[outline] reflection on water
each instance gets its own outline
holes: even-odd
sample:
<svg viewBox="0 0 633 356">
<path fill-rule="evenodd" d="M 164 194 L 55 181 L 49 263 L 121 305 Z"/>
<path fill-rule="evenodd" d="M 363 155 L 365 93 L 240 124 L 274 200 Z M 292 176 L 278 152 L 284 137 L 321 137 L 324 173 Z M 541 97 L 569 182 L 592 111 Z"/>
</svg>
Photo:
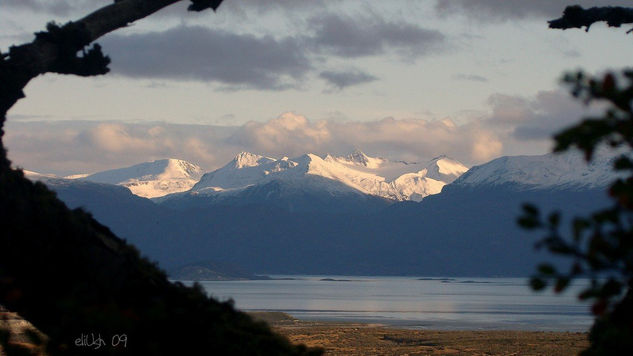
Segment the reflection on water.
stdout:
<svg viewBox="0 0 633 356">
<path fill-rule="evenodd" d="M 302 320 L 341 321 L 378 323 L 402 327 L 437 329 L 502 329 L 576 331 L 587 331 L 592 323 L 588 305 L 577 301 L 576 295 L 581 286 L 577 283 L 563 295 L 555 295 L 550 292 L 536 294 L 530 290 L 526 278 L 424 278 L 402 277 L 310 276 L 275 276 L 276 280 L 200 282 L 209 294 L 221 300 L 234 299 L 237 308 L 245 310 L 282 311 Z"/>
</svg>

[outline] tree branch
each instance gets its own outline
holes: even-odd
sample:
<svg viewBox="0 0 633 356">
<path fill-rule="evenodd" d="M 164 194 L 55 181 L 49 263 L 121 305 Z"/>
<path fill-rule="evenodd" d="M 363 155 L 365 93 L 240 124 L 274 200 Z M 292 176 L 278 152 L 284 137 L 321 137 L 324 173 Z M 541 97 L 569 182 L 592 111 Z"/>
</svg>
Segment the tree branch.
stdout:
<svg viewBox="0 0 633 356">
<path fill-rule="evenodd" d="M 19 99 L 24 97 L 23 89 L 31 79 L 48 72 L 86 76 L 104 74 L 108 72 L 109 58 L 101 53 L 100 47 L 96 44 L 90 49 L 86 51 L 85 47 L 94 41 L 106 34 L 150 15 L 166 7 L 183 0 L 116 0 L 115 2 L 100 9 L 74 22 L 70 22 L 62 26 L 51 24 L 47 27 L 47 31 L 36 33 L 36 37 L 33 42 L 10 48 L 9 53 L 0 55 L 0 116 L 0 131 L 7 112 Z M 215 11 L 223 0 L 191 0 L 190 11 L 200 11 L 210 8 Z M 81 57 L 76 54 L 82 52 Z"/>
<path fill-rule="evenodd" d="M 563 30 L 567 29 L 584 27 L 587 32 L 592 24 L 598 22 L 606 22 L 609 27 L 619 27 L 624 24 L 633 23 L 633 8 L 619 7 L 594 7 L 585 9 L 578 5 L 573 6 L 569 6 L 565 9 L 562 17 L 548 22 L 550 28 Z"/>
</svg>

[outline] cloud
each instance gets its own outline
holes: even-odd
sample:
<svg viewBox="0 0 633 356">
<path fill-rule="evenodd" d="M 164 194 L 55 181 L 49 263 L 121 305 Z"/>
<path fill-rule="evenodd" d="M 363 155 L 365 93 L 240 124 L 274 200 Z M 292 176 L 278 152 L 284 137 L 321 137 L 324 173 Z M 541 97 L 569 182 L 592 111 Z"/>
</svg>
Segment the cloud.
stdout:
<svg viewBox="0 0 633 356">
<path fill-rule="evenodd" d="M 484 82 L 488 82 L 488 79 L 484 77 L 479 75 L 469 74 L 457 74 L 453 76 L 453 79 L 458 80 L 464 81 L 479 82 L 483 83 Z"/>
<path fill-rule="evenodd" d="M 83 138 L 89 142 L 107 153 L 123 154 L 130 151 L 137 152 L 151 152 L 156 150 L 159 145 L 166 148 L 172 148 L 172 144 L 169 142 L 153 140 L 152 138 L 159 137 L 162 130 L 157 127 L 149 128 L 147 138 L 136 137 L 130 133 L 124 125 L 118 124 L 107 123 L 101 124 L 87 132 L 88 137 Z"/>
<path fill-rule="evenodd" d="M 276 90 L 299 86 L 302 79 L 311 68 L 311 64 L 298 41 L 291 37 L 276 39 L 271 36 L 256 36 L 248 34 L 237 34 L 219 30 L 213 30 L 199 26 L 182 26 L 163 31 L 129 35 L 111 34 L 101 42 L 113 59 L 112 67 L 113 73 L 137 78 L 156 78 L 210 82 L 217 82 L 230 87 Z"/>
<path fill-rule="evenodd" d="M 230 135 L 225 128 L 209 126 L 185 125 L 172 125 L 161 123 L 139 124 L 130 124 L 107 122 L 63 121 L 51 122 L 7 122 L 7 132 L 4 139 L 10 151 L 9 156 L 15 165 L 34 170 L 64 175 L 76 173 L 92 173 L 103 170 L 127 166 L 142 162 L 166 158 L 180 158 L 195 162 L 207 167 L 215 167 L 226 162 L 223 159 L 232 155 L 234 147 L 223 148 L 222 139 Z"/>
<path fill-rule="evenodd" d="M 557 90 L 553 91 L 541 91 L 533 98 L 528 98 L 496 94 L 490 97 L 489 102 L 492 109 L 492 113 L 486 124 L 490 127 L 496 127 L 498 131 L 504 130 L 513 138 L 519 141 L 543 141 L 548 140 L 557 132 L 564 128 L 572 125 L 584 117 L 597 112 L 600 108 L 596 106 L 588 107 L 575 100 L 566 92 Z"/>
<path fill-rule="evenodd" d="M 85 15 L 89 12 L 110 4 L 115 0 L 2 0 L 1 5 L 3 9 L 22 11 L 27 11 L 31 14 L 40 14 L 48 16 L 75 17 Z M 342 2 L 342 0 L 313 0 L 307 1 L 285 0 L 243 0 L 235 1 L 225 0 L 219 9 L 220 13 L 227 13 L 235 15 L 242 15 L 247 11 L 253 11 L 257 14 L 276 12 L 294 13 L 326 9 L 331 5 Z M 157 14 L 152 16 L 150 21 L 167 16 L 172 17 L 181 17 L 185 16 L 192 17 L 208 16 L 208 11 L 199 14 L 186 11 L 190 4 L 189 0 L 178 2 L 163 9 Z"/>
<path fill-rule="evenodd" d="M 414 160 L 431 158 L 443 153 L 466 161 L 489 159 L 500 153 L 503 144 L 495 142 L 495 149 L 485 152 L 480 148 L 483 136 L 492 143 L 495 136 L 492 131 L 484 135 L 486 129 L 472 125 L 457 126 L 451 120 L 433 121 L 418 119 L 402 119 L 386 118 L 381 120 L 368 122 L 348 121 L 311 121 L 300 115 L 288 112 L 278 118 L 265 122 L 251 122 L 241 127 L 228 141 L 237 146 L 279 157 L 284 155 L 291 156 L 299 155 L 309 152 L 322 155 L 329 154 L 346 154 L 357 148 L 361 148 L 369 153 L 393 158 Z"/>
<path fill-rule="evenodd" d="M 321 121 L 313 123 L 303 116 L 293 113 L 285 113 L 278 117 L 267 122 L 249 122 L 244 125 L 232 136 L 228 140 L 232 145 L 243 147 L 250 151 L 263 152 L 267 154 L 276 156 L 293 155 L 299 155 L 310 152 L 320 152 L 327 143 L 331 142 L 332 136 L 327 121 Z"/>
<path fill-rule="evenodd" d="M 374 121 L 357 121 L 346 119 L 311 120 L 299 114 L 290 112 L 265 122 L 253 121 L 240 126 L 179 125 L 156 123 L 77 122 L 73 121 L 41 122 L 8 119 L 4 141 L 15 164 L 31 170 L 55 174 L 88 173 L 164 158 L 180 158 L 199 164 L 207 171 L 223 166 L 241 151 L 249 151 L 275 157 L 295 157 L 306 153 L 343 155 L 359 148 L 372 155 L 415 161 L 445 154 L 468 164 L 479 164 L 502 155 L 531 154 L 544 154 L 551 148 L 551 136 L 560 129 L 573 124 L 586 115 L 600 109 L 594 107 L 586 108 L 563 91 L 542 91 L 531 97 L 524 97 L 495 94 L 488 101 L 490 111 L 459 125 L 449 117 L 438 120 L 386 118 Z"/>
<path fill-rule="evenodd" d="M 3 0 L 2 5 L 5 8 L 11 8 L 19 10 L 25 10 L 34 13 L 50 14 L 51 15 L 63 16 L 76 13 L 81 13 L 91 9 L 95 9 L 101 6 L 107 5 L 113 1 L 109 0 L 31 0 Z"/>
<path fill-rule="evenodd" d="M 404 58 L 410 60 L 425 54 L 436 52 L 442 49 L 445 44 L 445 36 L 438 31 L 426 29 L 414 24 L 403 22 L 390 22 L 377 16 L 367 17 L 353 17 L 331 13 L 328 13 L 320 16 L 316 16 L 309 20 L 309 28 L 315 34 L 310 38 L 310 42 L 316 52 L 322 52 L 343 57 L 359 57 L 377 55 L 394 52 Z"/>
<path fill-rule="evenodd" d="M 428 159 L 443 153 L 467 162 L 486 160 L 497 156 L 501 151 L 504 145 L 496 141 L 494 133 L 476 125 L 456 125 L 449 120 L 435 121 L 388 118 L 372 122 L 311 120 L 295 113 L 286 113 L 266 122 L 250 122 L 239 127 L 227 127 L 196 125 L 172 125 L 160 123 L 146 124 L 129 124 L 106 122 L 38 122 L 8 121 L 5 139 L 11 161 L 18 166 L 45 173 L 65 174 L 90 173 L 165 158 L 180 158 L 199 164 L 208 172 L 225 164 L 241 151 L 249 151 L 275 157 L 295 157 L 306 153 L 344 155 L 359 147 L 369 153 L 397 159 L 415 160 Z"/>
<path fill-rule="evenodd" d="M 376 80 L 376 77 L 358 70 L 345 71 L 317 70 L 326 62 L 317 60 L 322 53 L 347 58 L 394 54 L 404 61 L 413 61 L 420 56 L 443 50 L 446 41 L 441 33 L 404 22 L 390 22 L 377 16 L 352 18 L 344 15 L 327 13 L 308 19 L 306 28 L 300 29 L 293 35 L 256 35 L 245 33 L 240 34 L 206 27 L 181 25 L 164 31 L 139 33 L 128 35 L 114 33 L 106 36 L 101 42 L 106 52 L 112 57 L 112 73 L 135 78 L 202 81 L 218 83 L 225 89 L 280 90 L 303 87 L 309 74 L 315 71 L 334 88 L 339 89 Z"/>
<path fill-rule="evenodd" d="M 44 0 L 4 0 L 2 6 L 8 8 L 14 8 L 24 10 L 28 10 L 34 12 L 42 12 L 56 14 L 66 14 L 71 8 L 70 1 L 64 1 L 62 0 L 53 2 Z"/>
<path fill-rule="evenodd" d="M 240 1 L 226 1 L 221 6 L 228 11 L 238 11 L 241 9 L 254 9 L 262 13 L 266 12 L 283 10 L 284 11 L 301 11 L 327 8 L 327 6 L 337 2 L 342 2 L 342 0 L 311 0 L 307 1 L 287 0 L 268 0 L 264 1 L 260 0 L 242 0 Z"/>
<path fill-rule="evenodd" d="M 581 57 L 581 52 L 578 50 L 574 49 L 571 49 L 567 50 L 563 50 L 562 52 L 565 57 L 572 58 L 576 58 Z"/>
<path fill-rule="evenodd" d="M 566 6 L 578 4 L 585 7 L 600 6 L 631 6 L 630 0 L 577 0 L 573 2 L 566 0 L 470 0 L 453 0 L 449 1 L 441 0 L 437 0 L 435 7 L 436 11 L 441 15 L 447 16 L 456 14 L 465 15 L 473 19 L 486 21 L 490 20 L 501 21 L 508 21 L 516 19 L 535 18 L 553 19 L 561 16 Z"/>
<path fill-rule="evenodd" d="M 319 77 L 325 80 L 333 89 L 342 90 L 350 86 L 353 86 L 371 82 L 378 80 L 378 78 L 372 75 L 362 71 L 355 69 L 354 70 L 342 71 L 324 71 L 319 74 Z"/>
<path fill-rule="evenodd" d="M 502 153 L 503 147 L 503 143 L 493 134 L 489 132 L 481 131 L 476 134 L 473 141 L 472 150 L 472 158 L 478 161 L 482 162 L 487 161 L 494 157 L 498 157 Z"/>
</svg>

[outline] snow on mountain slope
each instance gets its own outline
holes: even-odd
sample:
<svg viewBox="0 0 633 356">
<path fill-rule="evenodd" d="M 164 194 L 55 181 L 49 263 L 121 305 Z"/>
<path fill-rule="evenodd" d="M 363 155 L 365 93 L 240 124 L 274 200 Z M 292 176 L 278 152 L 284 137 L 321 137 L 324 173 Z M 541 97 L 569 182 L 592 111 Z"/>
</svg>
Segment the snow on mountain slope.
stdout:
<svg viewBox="0 0 633 356">
<path fill-rule="evenodd" d="M 37 172 L 27 170 L 23 169 L 23 172 L 26 178 L 32 181 L 42 181 L 48 179 L 54 179 L 59 178 L 58 176 L 51 174 L 44 174 Z"/>
<path fill-rule="evenodd" d="M 288 183 L 309 185 L 312 181 L 309 177 L 320 177 L 330 179 L 333 183 L 327 186 L 320 184 L 319 189 L 331 192 L 340 192 L 344 186 L 346 191 L 355 191 L 396 200 L 420 200 L 427 195 L 439 193 L 444 185 L 451 182 L 468 169 L 460 163 L 444 157 L 439 157 L 426 164 L 392 161 L 382 158 L 370 157 L 359 151 L 344 157 L 335 157 L 328 155 L 324 158 L 313 154 L 308 154 L 292 159 L 286 158 L 276 159 L 245 152 L 241 153 L 225 166 L 213 172 L 205 174 L 192 189 L 192 193 L 203 194 L 226 193 L 232 191 L 241 190 L 251 186 L 264 184 L 276 180 Z"/>
<path fill-rule="evenodd" d="M 70 175 L 63 177 L 63 178 L 72 180 L 85 178 L 91 174 L 72 174 L 74 175 Z"/>
<path fill-rule="evenodd" d="M 495 186 L 507 184 L 515 185 L 524 189 L 563 188 L 569 189 L 588 188 L 598 188 L 605 187 L 618 176 L 613 172 L 613 162 L 616 156 L 604 153 L 596 155 L 594 159 L 590 164 L 586 164 L 582 155 L 576 152 L 569 152 L 562 154 L 548 154 L 540 156 L 520 156 L 502 157 L 479 166 L 473 167 L 454 182 L 455 186 L 469 187 L 489 185 Z"/>
<path fill-rule="evenodd" d="M 193 187 L 202 175 L 201 168 L 196 165 L 182 160 L 172 159 L 165 159 L 152 162 L 148 162 L 128 167 L 100 172 L 81 178 L 88 181 L 120 185 L 129 188 L 133 194 L 143 197 L 149 198 L 160 197 L 169 194 L 180 192 L 187 191 Z"/>
<path fill-rule="evenodd" d="M 426 166 L 428 170 L 426 176 L 430 178 L 448 183 L 453 182 L 463 174 L 468 171 L 468 168 L 459 162 L 451 159 L 445 156 L 441 156 L 432 160 L 430 164 Z"/>
<path fill-rule="evenodd" d="M 223 167 L 212 172 L 204 174 L 201 178 L 199 182 L 192 187 L 192 191 L 197 192 L 203 192 L 222 191 L 234 189 L 240 189 L 264 181 L 267 176 L 272 173 L 273 175 L 277 172 L 285 170 L 296 164 L 285 159 L 278 160 L 246 152 L 242 152 L 236 156 L 233 160 Z"/>
<path fill-rule="evenodd" d="M 469 168 L 442 155 L 426 163 L 398 161 L 368 156 L 359 150 L 347 156 L 339 157 L 327 155 L 324 158 L 313 154 L 307 154 L 291 159 L 287 157 L 277 159 L 246 152 L 240 153 L 230 162 L 223 167 L 212 172 L 202 175 L 199 167 L 185 161 L 170 159 L 144 163 L 124 168 L 105 171 L 89 175 L 76 175 L 65 178 L 118 185 L 129 188 L 133 194 L 148 198 L 157 198 L 176 193 L 184 193 L 188 191 L 192 194 L 228 194 L 240 192 L 250 187 L 264 185 L 274 181 L 280 181 L 293 192 L 306 191 L 317 192 L 367 194 L 400 201 L 407 200 L 421 201 L 426 196 L 439 193 L 445 185 L 453 181 Z"/>
<path fill-rule="evenodd" d="M 326 161 L 329 157 L 329 159 L 346 165 L 360 167 L 365 167 L 371 169 L 377 169 L 383 167 L 387 160 L 380 158 L 369 157 L 359 150 L 355 150 L 352 154 L 344 157 L 338 157 L 326 156 Z"/>
</svg>

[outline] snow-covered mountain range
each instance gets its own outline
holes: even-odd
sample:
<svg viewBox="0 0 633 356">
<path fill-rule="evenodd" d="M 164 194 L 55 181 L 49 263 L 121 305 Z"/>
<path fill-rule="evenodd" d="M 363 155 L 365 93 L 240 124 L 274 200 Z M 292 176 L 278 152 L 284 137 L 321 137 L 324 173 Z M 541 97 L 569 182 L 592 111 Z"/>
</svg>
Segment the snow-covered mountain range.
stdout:
<svg viewBox="0 0 633 356">
<path fill-rule="evenodd" d="M 175 159 L 166 159 L 143 163 L 128 167 L 100 172 L 85 176 L 80 175 L 67 178 L 76 178 L 99 183 L 105 183 L 124 186 L 131 190 L 133 194 L 143 197 L 150 198 L 160 197 L 166 195 L 180 192 L 187 191 L 197 183 L 202 175 L 202 171 L 200 167 L 186 161 Z"/>
<path fill-rule="evenodd" d="M 467 276 L 526 276 L 544 257 L 533 249 L 534 234 L 521 229 L 515 224 L 523 203 L 533 203 L 544 212 L 561 211 L 565 222 L 611 204 L 604 188 L 617 176 L 612 171 L 613 156 L 600 156 L 588 167 L 580 156 L 558 155 L 504 157 L 476 167 L 457 178 L 464 169 L 461 165 L 442 156 L 425 163 L 407 163 L 372 157 L 357 152 L 343 157 L 306 155 L 295 158 L 275 159 L 247 153 L 240 154 L 226 166 L 205 175 L 191 190 L 152 200 L 133 195 L 126 187 L 77 179 L 61 179 L 25 171 L 31 179 L 44 181 L 70 208 L 83 207 L 119 235 L 138 246 L 142 252 L 167 269 L 209 259 L 234 264 L 259 273 L 290 274 L 388 275 Z M 397 198 L 426 193 L 435 182 L 446 184 L 440 193 L 429 196 L 418 203 L 401 202 L 376 195 L 388 193 Z M 116 175 L 112 182 L 143 177 L 150 173 L 145 170 Z M 163 177 L 164 167 L 153 175 Z M 409 180 L 420 184 L 395 184 Z M 403 185 L 414 191 L 408 194 Z"/>
<path fill-rule="evenodd" d="M 482 165 L 473 167 L 454 182 L 454 186 L 469 187 L 512 185 L 520 189 L 586 189 L 607 187 L 618 176 L 613 170 L 613 163 L 617 156 L 605 152 L 597 153 L 588 165 L 583 156 L 577 152 L 568 152 L 563 154 L 549 154 L 537 156 L 508 156 L 499 158 Z"/>
<path fill-rule="evenodd" d="M 246 152 L 241 153 L 225 166 L 215 171 L 205 174 L 192 189 L 191 193 L 204 195 L 233 193 L 253 186 L 265 184 L 274 181 L 280 181 L 286 184 L 309 186 L 315 182 L 314 177 L 325 178 L 317 188 L 331 193 L 342 192 L 359 192 L 399 201 L 408 200 L 419 201 L 426 196 L 439 193 L 443 186 L 451 182 L 469 169 L 462 164 L 443 156 L 424 163 L 413 163 L 401 161 L 394 161 L 382 158 L 370 157 L 358 150 L 348 156 L 338 157 L 327 155 L 323 158 L 313 154 L 307 154 L 291 159 L 285 157 L 277 159 Z M 326 184 L 328 180 L 333 184 Z"/>
<path fill-rule="evenodd" d="M 438 157 L 426 162 L 408 162 L 368 156 L 359 150 L 345 156 L 340 156 L 307 154 L 294 158 L 285 157 L 278 159 L 247 152 L 242 152 L 226 165 L 214 171 L 202 175 L 201 167 L 183 160 L 167 159 L 144 163 L 129 167 L 105 171 L 89 175 L 77 175 L 64 178 L 119 185 L 129 188 L 133 194 L 148 198 L 157 198 L 179 193 L 201 198 L 207 196 L 224 201 L 247 191 L 257 188 L 258 194 L 265 194 L 265 187 L 275 182 L 276 194 L 304 192 L 333 195 L 355 194 L 376 196 L 394 201 L 421 201 L 424 197 L 440 193 L 445 185 L 450 184 L 454 187 L 472 187 L 511 185 L 520 189 L 577 189 L 605 187 L 618 176 L 612 170 L 615 154 L 598 154 L 589 165 L 579 153 L 549 154 L 538 156 L 512 156 L 502 157 L 469 169 L 461 163 L 445 156 Z M 26 171 L 27 177 L 35 180 L 58 178 L 52 175 Z"/>
<path fill-rule="evenodd" d="M 133 194 L 148 198 L 158 198 L 177 193 L 187 192 L 191 195 L 202 196 L 213 196 L 223 200 L 248 189 L 265 186 L 273 182 L 293 194 L 300 192 L 339 194 L 366 194 L 397 201 L 413 200 L 418 202 L 427 196 L 439 193 L 445 185 L 450 183 L 469 169 L 465 165 L 442 155 L 427 162 L 409 162 L 369 156 L 358 150 L 346 156 L 340 156 L 307 154 L 291 159 L 285 157 L 278 159 L 247 152 L 240 153 L 230 162 L 219 169 L 203 175 L 201 168 L 194 164 L 182 160 L 168 159 L 138 164 L 133 166 L 90 174 L 81 174 L 65 177 L 67 179 L 80 180 L 124 186 L 130 189 Z M 44 175 L 34 172 L 28 172 L 31 179 L 61 178 L 51 175 Z"/>
</svg>

